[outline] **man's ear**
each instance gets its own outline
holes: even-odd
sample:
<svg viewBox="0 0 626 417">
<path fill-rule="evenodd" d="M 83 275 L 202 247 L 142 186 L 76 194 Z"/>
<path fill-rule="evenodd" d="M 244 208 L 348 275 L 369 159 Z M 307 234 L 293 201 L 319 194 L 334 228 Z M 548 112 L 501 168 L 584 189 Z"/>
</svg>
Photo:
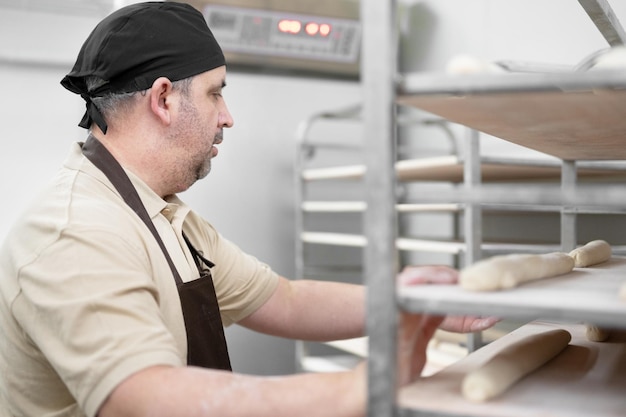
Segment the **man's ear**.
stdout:
<svg viewBox="0 0 626 417">
<path fill-rule="evenodd" d="M 171 115 L 172 107 L 172 83 L 167 77 L 160 77 L 155 80 L 150 91 L 150 107 L 154 115 L 163 123 L 167 125 L 171 124 L 172 113 Z"/>
</svg>

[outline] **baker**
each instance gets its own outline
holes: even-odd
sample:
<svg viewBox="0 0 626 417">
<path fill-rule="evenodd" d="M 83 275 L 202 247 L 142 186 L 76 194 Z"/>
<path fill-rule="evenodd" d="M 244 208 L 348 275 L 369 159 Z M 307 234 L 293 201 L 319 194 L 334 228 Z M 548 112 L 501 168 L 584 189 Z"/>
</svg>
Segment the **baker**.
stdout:
<svg viewBox="0 0 626 417">
<path fill-rule="evenodd" d="M 311 340 L 331 340 L 361 336 L 364 332 L 364 288 L 359 285 L 286 279 L 229 241 L 176 196 L 209 173 L 225 128 L 234 126 L 223 96 L 226 79 L 225 57 L 200 12 L 184 3 L 151 2 L 131 5 L 114 12 L 97 25 L 83 45 L 72 70 L 62 79 L 62 86 L 85 99 L 86 111 L 79 125 L 89 130 L 85 142 L 75 143 L 59 172 L 14 225 L 0 251 L 0 416 L 221 416 L 356 416 L 365 414 L 366 368 L 363 364 L 347 372 L 263 377 L 232 373 L 223 326 L 237 323 L 251 329 L 278 336 Z M 493 325 L 493 319 L 449 318 L 405 315 L 400 325 L 399 384 L 405 384 L 418 375 L 424 362 L 426 344 L 439 325 L 458 331 L 476 331 Z M 399 277 L 410 282 L 437 279 L 456 282 L 456 271 L 442 267 L 409 268 Z"/>
</svg>

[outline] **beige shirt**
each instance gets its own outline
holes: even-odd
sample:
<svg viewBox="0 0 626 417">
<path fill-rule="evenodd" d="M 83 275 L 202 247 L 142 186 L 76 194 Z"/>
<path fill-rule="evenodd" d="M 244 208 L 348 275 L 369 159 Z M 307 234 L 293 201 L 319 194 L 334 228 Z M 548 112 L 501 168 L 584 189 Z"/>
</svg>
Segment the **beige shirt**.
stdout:
<svg viewBox="0 0 626 417">
<path fill-rule="evenodd" d="M 79 144 L 75 144 L 64 166 L 43 193 L 14 225 L 0 251 L 0 382 L 0 416 L 93 416 L 116 385 L 133 373 L 153 365 L 183 366 L 186 362 L 186 335 L 178 293 L 171 271 L 155 239 L 140 219 L 123 201 L 106 177 L 82 155 Z M 227 240 L 175 196 L 165 202 L 135 176 L 128 173 L 184 282 L 197 279 L 198 271 L 182 238 L 182 228 L 207 259 L 215 263 L 212 273 L 224 325 L 229 325 L 251 314 L 269 298 L 277 286 L 278 276 L 268 267 Z"/>
</svg>

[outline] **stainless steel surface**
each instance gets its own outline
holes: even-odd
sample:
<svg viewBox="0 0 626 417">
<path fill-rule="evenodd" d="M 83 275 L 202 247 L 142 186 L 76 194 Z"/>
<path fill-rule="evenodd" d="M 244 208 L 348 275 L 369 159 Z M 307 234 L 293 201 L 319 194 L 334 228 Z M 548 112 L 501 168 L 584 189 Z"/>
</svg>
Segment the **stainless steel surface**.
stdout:
<svg viewBox="0 0 626 417">
<path fill-rule="evenodd" d="M 561 212 L 561 244 L 563 252 L 568 252 L 574 249 L 577 244 L 577 215 L 572 206 L 564 205 L 563 204 Z M 563 161 L 562 168 L 562 175 L 561 184 L 564 192 L 568 192 L 575 191 L 577 183 L 577 173 L 575 161 Z"/>
<path fill-rule="evenodd" d="M 466 252 L 463 266 L 467 266 L 476 262 L 482 258 L 482 231 L 483 227 L 482 220 L 482 210 L 480 204 L 474 204 L 470 203 L 465 205 L 465 238 Z M 464 186 L 468 191 L 482 182 L 481 173 L 480 146 L 480 141 L 479 132 L 472 129 L 466 129 L 467 134 L 464 169 Z M 482 335 L 479 331 L 467 335 L 467 347 L 470 352 L 474 351 L 482 346 Z"/>
<path fill-rule="evenodd" d="M 367 331 L 370 342 L 370 357 L 368 363 L 368 391 L 367 412 L 369 417 L 393 417 L 395 408 L 397 306 L 395 300 L 394 278 L 397 272 L 395 243 L 396 239 L 395 180 L 394 170 L 396 141 L 394 81 L 397 69 L 397 52 L 393 45 L 397 45 L 396 10 L 396 1 L 363 0 L 361 6 L 363 30 L 362 67 L 361 74 L 364 102 L 363 113 L 366 151 L 366 164 L 367 210 L 364 217 L 364 225 L 368 243 L 365 250 L 366 282 L 368 286 L 367 315 Z"/>
<path fill-rule="evenodd" d="M 579 184 L 575 190 L 564 190 L 558 185 L 537 185 L 531 188 L 517 188 L 513 189 L 509 186 L 493 185 L 482 185 L 470 191 L 459 189 L 448 191 L 443 190 L 435 192 L 425 191 L 420 195 L 420 200 L 425 203 L 481 203 L 489 205 L 514 205 L 521 209 L 541 205 L 562 205 L 575 206 L 580 211 L 594 210 L 600 207 L 607 210 L 615 209 L 622 210 L 626 207 L 626 193 L 624 193 L 624 184 L 603 184 L 601 188 L 594 185 Z"/>
<path fill-rule="evenodd" d="M 603 36 L 611 46 L 623 45 L 626 44 L 626 33 L 607 0 L 579 0 L 580 5 L 583 7 L 591 19 Z"/>
<path fill-rule="evenodd" d="M 482 214 L 480 204 L 469 204 L 465 205 L 465 238 L 467 246 L 464 267 L 482 259 L 481 247 L 482 241 Z M 466 129 L 467 134 L 464 169 L 464 185 L 465 189 L 470 190 L 481 184 L 482 180 L 481 175 L 480 142 L 479 133 L 472 129 Z"/>
<path fill-rule="evenodd" d="M 399 96 L 415 94 L 462 96 L 472 94 L 505 93 L 536 91 L 573 92 L 602 89 L 611 90 L 622 90 L 626 84 L 626 74 L 622 71 L 597 71 L 591 72 L 565 72 L 561 71 L 549 73 L 509 73 L 487 74 L 471 74 L 460 76 L 453 76 L 441 73 L 409 73 L 399 77 L 398 92 Z"/>
</svg>

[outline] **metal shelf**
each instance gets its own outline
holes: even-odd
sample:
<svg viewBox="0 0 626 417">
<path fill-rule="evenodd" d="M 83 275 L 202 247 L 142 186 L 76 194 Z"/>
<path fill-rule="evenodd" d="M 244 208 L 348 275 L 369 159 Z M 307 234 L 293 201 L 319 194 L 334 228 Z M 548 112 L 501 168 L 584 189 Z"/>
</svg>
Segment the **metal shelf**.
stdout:
<svg viewBox="0 0 626 417">
<path fill-rule="evenodd" d="M 566 160 L 626 160 L 626 137 L 623 133 L 626 129 L 626 75 L 623 70 L 598 70 L 587 72 L 525 74 L 475 74 L 469 75 L 413 74 L 405 76 L 399 84 L 397 101 L 401 104 L 418 108 L 499 138 Z"/>
<path fill-rule="evenodd" d="M 398 77 L 395 56 L 380 57 L 380 50 L 396 51 L 397 30 L 394 24 L 397 1 L 364 0 L 361 7 L 364 26 L 363 64 L 368 161 L 366 175 L 369 189 L 366 214 L 366 242 L 373 242 L 367 253 L 368 287 L 377 296 L 368 301 L 368 327 L 371 331 L 368 397 L 368 416 L 493 416 L 520 417 L 530 415 L 563 416 L 621 416 L 626 405 L 622 391 L 626 383 L 622 344 L 612 350 L 589 345 L 576 333 L 575 343 L 586 349 L 572 349 L 584 354 L 568 366 L 547 370 L 549 378 L 545 384 L 538 383 L 532 396 L 506 398 L 477 409 L 450 396 L 445 384 L 459 385 L 466 363 L 485 356 L 500 345 L 499 340 L 471 354 L 464 360 L 401 391 L 399 404 L 394 390 L 395 338 L 397 308 L 440 314 L 477 314 L 529 320 L 534 318 L 581 320 L 626 327 L 626 302 L 616 299 L 626 271 L 626 260 L 616 257 L 606 265 L 575 271 L 568 275 L 526 285 L 513 291 L 484 294 L 468 294 L 456 286 L 431 285 L 397 289 L 390 296 L 388 275 L 392 272 L 397 249 L 393 199 L 390 195 L 398 175 L 397 165 L 390 164 L 389 155 L 395 144 L 395 126 L 391 110 L 394 104 L 415 107 L 445 119 L 563 160 L 558 190 L 528 190 L 506 198 L 506 186 L 496 197 L 481 184 L 487 180 L 475 145 L 471 145 L 468 160 L 464 166 L 465 186 L 448 193 L 433 192 L 419 202 L 438 203 L 457 203 L 466 207 L 466 222 L 479 224 L 468 248 L 468 258 L 472 259 L 483 241 L 480 233 L 481 207 L 503 203 L 536 206 L 544 196 L 549 205 L 561 207 L 561 244 L 564 250 L 576 244 L 576 214 L 582 211 L 570 201 L 582 202 L 585 211 L 593 211 L 595 206 L 606 206 L 605 196 L 599 193 L 585 201 L 572 194 L 578 187 L 583 165 L 580 161 L 601 161 L 611 165 L 626 158 L 626 77 L 623 71 L 598 70 L 575 72 L 471 75 L 411 74 Z M 624 44 L 626 37 L 606 0 L 578 0 L 610 45 Z M 612 211 L 623 210 L 623 190 L 610 194 Z M 573 389 L 562 389 L 559 382 L 576 382 L 579 377 L 584 382 Z M 382 189 L 375 180 L 382 177 L 389 179 Z"/>
<path fill-rule="evenodd" d="M 406 251 L 416 251 L 437 253 L 458 254 L 465 253 L 467 246 L 466 242 L 461 241 L 446 241 L 431 239 L 418 239 L 414 238 L 398 237 L 396 241 L 396 249 Z M 367 244 L 367 239 L 365 235 L 341 233 L 321 232 L 301 232 L 300 239 L 303 243 L 364 248 Z M 531 243 L 500 243 L 483 242 L 481 246 L 482 251 L 489 254 L 518 253 L 547 253 L 561 250 L 559 244 Z"/>
<path fill-rule="evenodd" d="M 367 205 L 365 201 L 305 201 L 301 203 L 300 208 L 303 212 L 310 213 L 363 213 L 367 209 Z M 526 204 L 486 203 L 480 204 L 484 213 L 491 212 L 518 212 L 522 213 L 531 212 L 559 213 L 563 210 L 562 206 L 546 204 L 529 204 L 526 200 Z M 397 213 L 453 213 L 455 214 L 464 212 L 465 205 L 461 203 L 400 203 L 395 205 Z M 601 207 L 597 206 L 591 207 L 573 207 L 567 209 L 578 214 L 626 214 L 626 210 L 613 205 L 614 206 Z M 620 199 L 620 204 L 626 201 L 626 199 Z"/>
<path fill-rule="evenodd" d="M 560 180 L 561 172 L 561 162 L 557 160 L 546 160 L 534 159 L 482 157 L 480 161 L 482 182 L 489 182 L 553 180 Z M 431 181 L 461 183 L 464 178 L 464 159 L 455 155 L 447 155 L 438 157 L 424 158 L 415 158 L 398 161 L 395 165 L 396 174 L 399 181 Z M 306 169 L 301 174 L 302 181 L 339 180 L 362 180 L 366 174 L 367 168 L 362 164 Z M 578 173 L 581 178 L 588 179 L 626 179 L 626 165 L 617 166 L 613 164 L 606 167 L 597 164 L 593 166 L 580 166 Z"/>
<path fill-rule="evenodd" d="M 526 320 L 544 319 L 549 320 L 585 321 L 607 326 L 626 327 L 626 300 L 619 298 L 620 286 L 626 282 L 626 258 L 614 257 L 609 261 L 591 268 L 577 268 L 571 273 L 548 279 L 532 282 L 507 291 L 483 292 L 473 292 L 465 290 L 459 286 L 430 285 L 421 287 L 407 287 L 398 289 L 399 304 L 403 309 L 418 312 L 489 315 Z"/>
</svg>

